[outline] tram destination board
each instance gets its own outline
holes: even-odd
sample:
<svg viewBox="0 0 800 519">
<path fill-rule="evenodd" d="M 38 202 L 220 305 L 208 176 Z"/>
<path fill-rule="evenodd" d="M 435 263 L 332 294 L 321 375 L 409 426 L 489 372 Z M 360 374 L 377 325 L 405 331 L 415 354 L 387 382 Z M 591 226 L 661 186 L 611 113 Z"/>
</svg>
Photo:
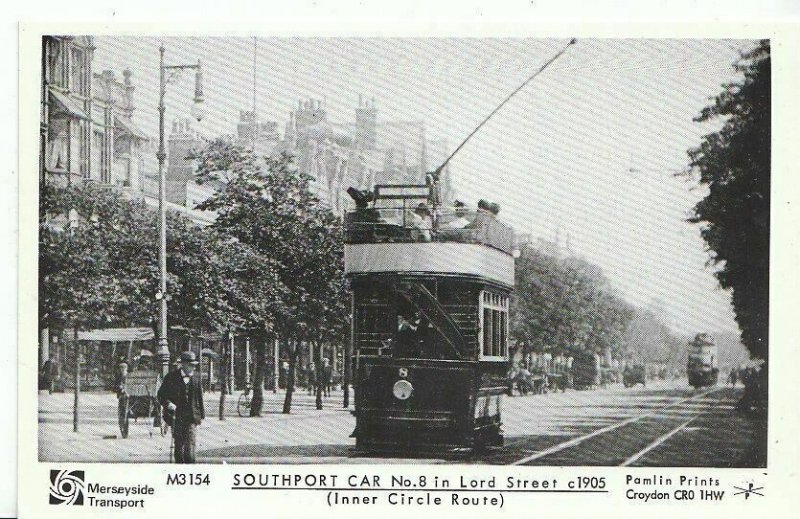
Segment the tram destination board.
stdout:
<svg viewBox="0 0 800 519">
<path fill-rule="evenodd" d="M 480 517 L 541 510 L 569 517 L 589 513 L 741 517 L 796 509 L 796 412 L 767 398 L 783 398 L 796 359 L 779 296 L 793 288 L 778 241 L 795 210 L 784 167 L 795 106 L 772 106 L 772 78 L 786 88 L 798 42 L 789 26 L 697 28 L 666 25 L 658 38 L 642 33 L 547 32 L 390 35 L 380 30 L 325 36 L 293 36 L 269 20 L 260 32 L 154 32 L 146 27 L 23 26 L 20 43 L 21 128 L 40 126 L 20 142 L 21 171 L 40 171 L 20 178 L 20 212 L 20 517 L 197 516 L 231 514 L 373 516 L 446 513 Z"/>
</svg>

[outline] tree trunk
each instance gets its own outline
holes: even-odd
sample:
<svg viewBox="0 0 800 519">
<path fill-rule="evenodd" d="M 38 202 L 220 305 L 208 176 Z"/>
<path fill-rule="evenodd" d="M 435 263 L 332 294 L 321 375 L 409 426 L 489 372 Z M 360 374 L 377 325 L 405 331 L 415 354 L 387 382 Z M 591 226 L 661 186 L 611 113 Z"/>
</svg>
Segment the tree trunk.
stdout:
<svg viewBox="0 0 800 519">
<path fill-rule="evenodd" d="M 227 379 L 226 372 L 227 362 L 223 361 L 221 367 L 220 383 L 221 387 L 218 415 L 219 420 L 224 420 L 224 416 L 226 389 L 226 385 Z"/>
<path fill-rule="evenodd" d="M 323 409 L 322 400 L 323 386 L 326 382 L 324 378 L 324 368 L 322 364 L 322 344 L 320 341 L 315 347 L 316 367 L 317 371 L 316 378 L 316 409 L 321 410 Z"/>
<path fill-rule="evenodd" d="M 223 354 L 220 363 L 220 380 L 221 390 L 218 416 L 219 420 L 224 420 L 225 398 L 227 391 L 227 374 L 232 357 L 232 347 L 233 339 L 232 336 L 228 345 L 223 345 Z"/>
<path fill-rule="evenodd" d="M 352 340 L 348 340 L 345 344 L 343 359 L 344 363 L 343 384 L 343 408 L 347 409 L 349 407 L 350 393 L 350 388 L 352 376 L 352 350 L 353 344 Z"/>
<path fill-rule="evenodd" d="M 263 405 L 263 389 L 265 374 L 266 338 L 258 336 L 255 340 L 255 362 L 253 378 L 253 393 L 251 402 L 250 417 L 256 417 L 261 416 Z"/>
<path fill-rule="evenodd" d="M 74 381 L 74 395 L 73 418 L 73 428 L 74 432 L 79 432 L 79 406 L 80 384 L 80 344 L 78 338 L 78 327 L 76 324 L 73 329 L 73 337 L 75 356 Z"/>
<path fill-rule="evenodd" d="M 297 361 L 300 352 L 299 341 L 287 339 L 287 344 L 289 347 L 290 356 L 289 363 L 289 371 L 286 383 L 286 393 L 282 414 L 291 414 L 291 409 L 292 397 L 294 389 Z"/>
</svg>

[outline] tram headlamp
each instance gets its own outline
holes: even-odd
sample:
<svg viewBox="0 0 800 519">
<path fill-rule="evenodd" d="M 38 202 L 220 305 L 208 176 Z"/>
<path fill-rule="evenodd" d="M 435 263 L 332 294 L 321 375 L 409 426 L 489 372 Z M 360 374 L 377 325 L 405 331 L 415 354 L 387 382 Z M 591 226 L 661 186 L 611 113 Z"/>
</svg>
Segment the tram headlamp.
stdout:
<svg viewBox="0 0 800 519">
<path fill-rule="evenodd" d="M 413 391 L 413 387 L 411 383 L 406 380 L 398 380 L 393 387 L 393 394 L 397 399 L 402 400 L 407 400 L 411 395 Z"/>
</svg>

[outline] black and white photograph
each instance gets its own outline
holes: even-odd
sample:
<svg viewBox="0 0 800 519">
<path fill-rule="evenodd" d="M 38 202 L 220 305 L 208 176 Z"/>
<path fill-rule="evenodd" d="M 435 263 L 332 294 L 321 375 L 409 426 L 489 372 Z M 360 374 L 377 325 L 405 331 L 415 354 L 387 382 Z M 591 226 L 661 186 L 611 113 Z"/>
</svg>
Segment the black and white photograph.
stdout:
<svg viewBox="0 0 800 519">
<path fill-rule="evenodd" d="M 769 38 L 413 37 L 129 34 L 100 32 L 41 36 L 38 208 L 38 287 L 28 287 L 38 303 L 37 348 L 36 437 L 39 462 L 66 469 L 94 464 L 421 465 L 767 468 L 769 363 L 772 129 L 772 42 Z"/>
</svg>

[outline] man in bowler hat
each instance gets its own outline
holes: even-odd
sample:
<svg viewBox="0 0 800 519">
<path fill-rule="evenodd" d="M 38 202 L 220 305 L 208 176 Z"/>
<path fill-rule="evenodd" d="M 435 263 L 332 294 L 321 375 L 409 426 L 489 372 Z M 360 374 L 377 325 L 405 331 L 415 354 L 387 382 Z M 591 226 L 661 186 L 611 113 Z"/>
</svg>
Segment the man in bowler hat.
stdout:
<svg viewBox="0 0 800 519">
<path fill-rule="evenodd" d="M 168 373 L 165 377 L 157 395 L 158 399 L 165 411 L 165 418 L 169 424 L 168 415 L 172 416 L 172 423 L 174 443 L 174 454 L 176 463 L 195 463 L 196 439 L 196 428 L 205 417 L 202 389 L 200 381 L 194 376 L 195 368 L 198 362 L 193 351 L 182 352 L 180 358 L 180 367 Z"/>
</svg>

